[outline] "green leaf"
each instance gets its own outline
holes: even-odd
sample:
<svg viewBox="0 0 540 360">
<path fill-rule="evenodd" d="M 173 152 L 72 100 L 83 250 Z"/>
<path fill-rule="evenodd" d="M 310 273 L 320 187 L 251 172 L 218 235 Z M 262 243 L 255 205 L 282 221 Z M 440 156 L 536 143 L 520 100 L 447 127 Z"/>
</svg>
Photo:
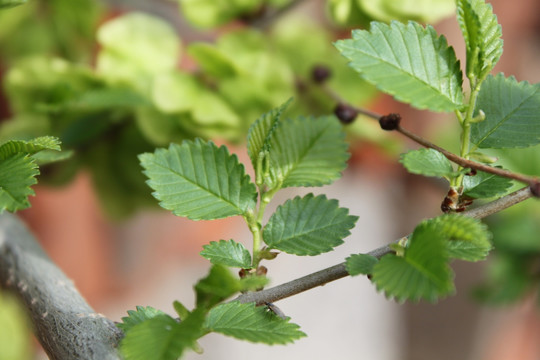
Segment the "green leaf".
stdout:
<svg viewBox="0 0 540 360">
<path fill-rule="evenodd" d="M 238 162 L 236 155 L 230 155 L 227 148 L 222 145 L 219 149 L 213 142 L 205 142 L 199 139 L 193 141 L 184 141 L 181 145 L 173 144 L 167 149 L 158 149 L 153 153 L 144 153 L 139 156 L 140 161 L 145 170 L 144 172 L 149 179 L 148 185 L 156 191 L 152 194 L 159 200 L 162 207 L 172 211 L 175 215 L 187 217 L 193 220 L 209 220 L 244 214 L 255 206 L 255 200 L 257 195 L 255 185 L 250 182 L 249 176 L 245 174 L 244 166 Z"/>
<path fill-rule="evenodd" d="M 540 106 L 540 87 L 526 82 L 518 83 L 514 77 L 505 78 L 502 72 L 496 76 L 488 76 L 483 83 L 476 102 L 475 115 L 481 110 L 485 113 L 485 121 L 471 124 L 471 140 L 478 148 L 508 148 L 533 146 L 540 143 L 540 121 L 538 121 L 538 110 Z"/>
<path fill-rule="evenodd" d="M 23 153 L 31 155 L 35 154 L 43 150 L 53 150 L 60 151 L 60 142 L 58 138 L 50 136 L 43 136 L 28 141 L 20 140 L 10 140 L 5 142 L 0 145 L 0 160 L 3 160 L 15 154 L 19 153 Z"/>
<path fill-rule="evenodd" d="M 102 47 L 97 59 L 97 70 L 111 79 L 126 80 L 130 83 L 134 83 L 137 87 L 141 87 L 140 75 L 153 75 L 175 69 L 180 53 L 180 41 L 173 27 L 160 18 L 139 12 L 132 12 L 109 21 L 102 25 L 97 32 L 98 41 Z"/>
<path fill-rule="evenodd" d="M 363 11 L 373 19 L 386 22 L 393 20 L 406 21 L 413 20 L 425 23 L 436 23 L 442 18 L 452 14 L 455 8 L 455 1 L 449 0 L 402 0 L 398 1 L 390 0 L 354 0 L 360 7 Z"/>
<path fill-rule="evenodd" d="M 263 174 L 260 172 L 264 170 L 263 161 L 269 162 L 268 154 L 270 149 L 270 141 L 274 131 L 280 123 L 281 116 L 293 99 L 290 99 L 280 106 L 266 113 L 257 119 L 249 128 L 247 138 L 247 146 L 248 154 L 251 160 L 253 167 L 256 171 L 256 178 L 257 182 L 262 181 Z"/>
<path fill-rule="evenodd" d="M 199 348 L 195 341 L 203 335 L 202 327 L 205 319 L 203 311 L 194 311 L 185 320 L 180 323 L 168 315 L 159 315 L 136 325 L 129 331 L 121 342 L 120 349 L 126 360 L 176 360 L 188 349 Z"/>
<path fill-rule="evenodd" d="M 343 243 L 343 239 L 349 235 L 357 220 L 357 216 L 348 215 L 348 209 L 339 207 L 338 200 L 328 200 L 324 194 L 316 197 L 311 193 L 302 198 L 298 196 L 280 205 L 263 230 L 263 240 L 271 248 L 277 249 L 291 254 L 302 255 L 316 255 L 333 250 L 333 248 Z"/>
<path fill-rule="evenodd" d="M 467 61 L 467 68 L 466 72 L 468 77 L 472 75 L 478 77 L 482 77 L 488 74 L 493 68 L 501 56 L 503 49 L 502 31 L 496 16 L 493 12 L 492 6 L 483 0 L 457 0 L 457 18 L 466 43 Z"/>
<path fill-rule="evenodd" d="M 270 175 L 266 182 L 272 187 L 280 183 L 281 187 L 304 186 L 318 186 L 329 184 L 341 176 L 341 172 L 345 169 L 347 160 L 349 156 L 342 127 L 334 116 L 330 116 L 315 118 L 300 117 L 283 121 L 273 132 L 270 142 Z"/>
<path fill-rule="evenodd" d="M 211 76 L 218 78 L 225 78 L 237 75 L 238 71 L 235 66 L 226 55 L 214 46 L 207 43 L 190 43 L 188 49 L 189 55 L 194 58 L 194 59 L 204 72 Z"/>
<path fill-rule="evenodd" d="M 240 279 L 240 291 L 244 292 L 247 291 L 257 291 L 262 289 L 269 283 L 269 279 L 263 275 L 250 274 Z"/>
<path fill-rule="evenodd" d="M 389 25 L 373 22 L 370 31 L 362 30 L 353 30 L 352 35 L 353 39 L 341 40 L 336 42 L 336 46 L 341 53 L 351 61 L 351 65 L 363 78 L 372 83 L 384 92 L 393 95 L 397 100 L 408 103 L 417 108 L 448 112 L 462 108 L 463 104 L 462 85 L 462 74 L 453 49 L 447 45 L 446 39 L 442 36 L 438 37 L 434 29 L 430 25 L 425 28 L 411 21 L 407 25 L 394 21 Z"/>
<path fill-rule="evenodd" d="M 147 307 L 137 306 L 136 311 L 132 310 L 128 310 L 127 312 L 129 316 L 127 317 L 122 317 L 122 323 L 117 324 L 116 326 L 121 329 L 126 333 L 136 325 L 141 323 L 154 317 L 162 315 L 167 315 L 161 311 L 149 306 Z"/>
<path fill-rule="evenodd" d="M 368 275 L 372 274 L 374 265 L 378 263 L 379 259 L 371 255 L 367 254 L 353 254 L 346 259 L 346 267 L 347 271 L 351 276 L 362 275 Z"/>
<path fill-rule="evenodd" d="M 513 183 L 510 179 L 492 174 L 479 171 L 475 176 L 465 176 L 463 182 L 463 194 L 472 198 L 488 198 L 498 196 L 506 193 L 510 187 L 512 187 Z"/>
<path fill-rule="evenodd" d="M 447 246 L 442 236 L 425 223 L 421 223 L 414 231 L 409 240 L 409 244 L 403 256 L 399 256 L 392 254 L 384 255 L 373 268 L 372 279 L 378 290 L 383 290 L 388 297 L 394 297 L 398 301 L 410 300 L 415 301 L 423 299 L 434 302 L 439 298 L 450 294 L 454 291 L 453 274 L 448 264 Z"/>
<path fill-rule="evenodd" d="M 26 0 L 0 0 L 0 10 L 3 9 L 9 8 L 24 4 L 28 1 Z"/>
<path fill-rule="evenodd" d="M 299 326 L 293 323 L 289 323 L 289 319 L 283 320 L 272 312 L 263 307 L 256 307 L 254 303 L 242 304 L 238 302 L 233 302 L 220 305 L 211 310 L 207 319 L 206 326 L 209 330 L 237 338 L 238 339 L 269 344 L 286 344 L 305 336 L 305 334 L 299 330 Z"/>
<path fill-rule="evenodd" d="M 233 240 L 227 241 L 221 240 L 218 242 L 213 241 L 208 245 L 203 245 L 204 250 L 200 252 L 200 255 L 209 260 L 214 264 L 222 265 L 232 267 L 247 268 L 251 268 L 251 259 L 250 252 L 240 243 L 238 243 Z"/>
<path fill-rule="evenodd" d="M 443 177 L 448 179 L 452 177 L 455 173 L 451 163 L 442 153 L 433 149 L 420 149 L 418 150 L 413 150 L 401 155 L 400 161 L 409 172 L 426 176 Z"/>
<path fill-rule="evenodd" d="M 12 212 L 26 208 L 30 206 L 28 199 L 29 195 L 34 195 L 34 191 L 29 187 L 37 183 L 36 177 L 39 173 L 38 167 L 33 159 L 25 153 L 18 153 L 0 161 L 0 214 L 5 210 Z"/>
<path fill-rule="evenodd" d="M 199 281 L 195 286 L 197 297 L 196 301 L 197 307 L 208 309 L 229 297 L 242 289 L 242 286 L 239 279 L 231 274 L 229 270 L 225 267 L 220 265 L 213 265 L 208 275 Z"/>
<path fill-rule="evenodd" d="M 490 241 L 491 235 L 484 224 L 478 220 L 457 214 L 446 214 L 426 221 L 424 226 L 428 227 L 438 236 L 447 240 L 448 250 L 448 257 L 458 259 L 472 262 L 484 260 L 493 246 Z"/>
</svg>

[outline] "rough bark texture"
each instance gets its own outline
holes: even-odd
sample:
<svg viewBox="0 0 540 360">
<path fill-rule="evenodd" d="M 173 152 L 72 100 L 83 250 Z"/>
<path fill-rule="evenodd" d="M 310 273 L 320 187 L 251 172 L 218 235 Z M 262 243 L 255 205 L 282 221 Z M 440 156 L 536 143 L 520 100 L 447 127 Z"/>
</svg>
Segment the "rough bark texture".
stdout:
<svg viewBox="0 0 540 360">
<path fill-rule="evenodd" d="M 114 360 L 121 359 L 116 347 L 122 334 L 112 321 L 97 313 L 86 303 L 71 281 L 48 257 L 25 226 L 16 216 L 6 213 L 0 216 L 0 286 L 17 293 L 27 309 L 35 329 L 36 335 L 50 359 L 81 359 Z"/>
</svg>

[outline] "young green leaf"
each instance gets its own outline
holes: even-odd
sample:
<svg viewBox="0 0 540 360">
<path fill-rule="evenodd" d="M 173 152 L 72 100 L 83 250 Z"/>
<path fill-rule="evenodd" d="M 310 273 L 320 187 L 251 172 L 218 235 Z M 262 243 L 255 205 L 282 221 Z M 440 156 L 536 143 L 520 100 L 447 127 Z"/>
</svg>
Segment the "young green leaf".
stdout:
<svg viewBox="0 0 540 360">
<path fill-rule="evenodd" d="M 278 207 L 263 230 L 263 241 L 271 248 L 277 249 L 291 254 L 302 255 L 316 255 L 333 250 L 333 248 L 343 243 L 343 239 L 349 235 L 357 220 L 357 216 L 348 215 L 348 209 L 339 207 L 338 200 L 328 200 L 324 194 L 316 197 L 311 193 L 302 198 L 298 196 Z"/>
<path fill-rule="evenodd" d="M 208 245 L 203 245 L 204 250 L 200 252 L 200 255 L 211 261 L 214 264 L 222 265 L 226 266 L 244 268 L 251 268 L 251 257 L 249 251 L 240 243 L 238 243 L 233 240 L 227 241 L 221 240 L 218 242 L 213 241 Z"/>
<path fill-rule="evenodd" d="M 195 289 L 197 297 L 196 301 L 197 307 L 208 309 L 229 297 L 242 289 L 242 286 L 239 279 L 231 274 L 231 272 L 225 267 L 221 265 L 213 265 L 208 275 L 202 279 L 195 285 Z"/>
<path fill-rule="evenodd" d="M 479 220 L 457 214 L 447 214 L 426 221 L 424 224 L 428 227 L 438 236 L 447 240 L 448 254 L 450 258 L 460 259 L 473 262 L 485 259 L 492 247 L 490 240 L 491 236 L 485 225 Z"/>
<path fill-rule="evenodd" d="M 117 324 L 116 326 L 121 329 L 126 333 L 132 328 L 136 325 L 141 323 L 152 318 L 162 315 L 167 315 L 161 311 L 149 306 L 147 307 L 137 306 L 136 311 L 132 310 L 127 310 L 128 316 L 126 317 L 122 317 L 122 323 Z"/>
<path fill-rule="evenodd" d="M 370 31 L 362 30 L 353 30 L 352 35 L 353 39 L 341 40 L 336 43 L 338 50 L 351 61 L 351 65 L 363 78 L 377 86 L 380 90 L 394 96 L 397 100 L 408 103 L 417 108 L 448 112 L 462 108 L 463 104 L 462 85 L 462 74 L 453 48 L 448 46 L 446 39 L 442 36 L 438 37 L 434 29 L 430 25 L 425 28 L 414 22 L 410 22 L 406 25 L 393 20 L 390 25 L 373 22 Z"/>
<path fill-rule="evenodd" d="M 346 267 L 347 271 L 351 276 L 362 275 L 370 275 L 373 271 L 373 267 L 377 264 L 379 260 L 375 257 L 368 254 L 353 254 L 346 259 Z"/>
<path fill-rule="evenodd" d="M 159 200 L 162 207 L 172 211 L 175 215 L 187 217 L 193 220 L 209 220 L 244 214 L 255 206 L 256 192 L 255 185 L 250 182 L 249 176 L 245 174 L 244 166 L 238 162 L 236 155 L 230 155 L 227 148 L 223 146 L 219 148 L 212 142 L 205 142 L 198 139 L 194 141 L 184 141 L 181 145 L 173 144 L 167 149 L 158 149 L 153 153 L 146 153 L 139 155 L 140 161 L 145 170 L 144 172 L 149 179 L 148 185 L 156 191 L 152 194 Z"/>
<path fill-rule="evenodd" d="M 26 208 L 30 206 L 28 199 L 29 195 L 34 195 L 34 191 L 29 187 L 37 183 L 36 177 L 40 172 L 35 162 L 31 157 L 24 153 L 18 153 L 0 161 L 0 214 L 5 210 L 12 212 Z"/>
<path fill-rule="evenodd" d="M 471 140 L 478 148 L 509 148 L 533 146 L 540 143 L 540 121 L 538 121 L 538 110 L 540 106 L 540 86 L 532 85 L 527 82 L 518 83 L 514 77 L 505 78 L 503 73 L 493 76 L 488 76 L 483 83 L 477 99 L 475 110 L 476 115 L 481 109 L 485 114 L 485 121 L 471 124 Z"/>
<path fill-rule="evenodd" d="M 465 176 L 463 182 L 463 194 L 472 198 L 488 198 L 498 196 L 504 194 L 514 184 L 510 179 L 484 172 L 479 171 L 475 176 Z"/>
<path fill-rule="evenodd" d="M 269 143 L 270 165 L 270 176 L 266 179 L 268 184 L 273 187 L 280 183 L 282 187 L 305 186 L 319 186 L 331 183 L 339 177 L 346 166 L 346 162 L 349 157 L 345 140 L 345 135 L 339 122 L 332 115 L 318 118 L 310 118 L 300 117 L 283 121 L 274 131 Z"/>
<path fill-rule="evenodd" d="M 414 231 L 409 240 L 409 244 L 405 251 L 404 256 L 399 256 L 392 254 L 385 255 L 373 266 L 372 279 L 378 290 L 383 290 L 388 297 L 394 297 L 398 301 L 410 300 L 417 301 L 422 298 L 433 303 L 439 298 L 450 294 L 454 291 L 453 274 L 448 264 L 447 246 L 442 236 L 425 223 L 421 223 Z"/>
<path fill-rule="evenodd" d="M 289 322 L 289 319 L 284 320 L 268 310 L 264 307 L 256 307 L 254 303 L 243 304 L 238 302 L 233 302 L 221 305 L 212 309 L 209 314 L 205 325 L 209 330 L 239 339 L 269 344 L 286 344 L 305 336 L 303 332 L 299 330 L 299 326 Z"/>
<path fill-rule="evenodd" d="M 26 0 L 0 0 L 0 10 L 9 8 L 24 4 L 28 1 Z"/>
<path fill-rule="evenodd" d="M 120 349 L 126 360 L 145 360 L 149 359 L 162 360 L 176 360 L 188 349 L 198 348 L 196 340 L 204 334 L 202 329 L 205 317 L 203 311 L 199 310 L 194 310 L 185 320 L 180 323 L 168 315 L 159 315 L 133 326 L 122 340 L 120 345 Z"/>
<path fill-rule="evenodd" d="M 248 154 L 251 160 L 253 167 L 256 171 L 256 181 L 262 183 L 264 174 L 262 172 L 264 169 L 263 161 L 269 162 L 268 154 L 270 147 L 270 141 L 274 131 L 280 122 L 282 114 L 293 100 L 290 99 L 280 106 L 266 113 L 256 120 L 249 128 L 247 138 L 247 146 Z"/>
<path fill-rule="evenodd" d="M 20 153 L 24 153 L 32 155 L 44 150 L 53 150 L 60 151 L 60 142 L 58 138 L 50 136 L 43 136 L 28 141 L 20 140 L 11 140 L 0 144 L 0 160 L 5 159 L 15 154 Z"/>
<path fill-rule="evenodd" d="M 413 150 L 401 155 L 400 161 L 409 172 L 426 176 L 442 177 L 450 179 L 455 173 L 451 163 L 442 153 L 433 149 L 421 149 L 417 150 Z"/>
<path fill-rule="evenodd" d="M 457 0 L 457 18 L 466 43 L 467 61 L 466 70 L 467 76 L 483 77 L 491 71 L 499 59 L 503 50 L 502 31 L 495 14 L 493 14 L 492 6 L 483 0 Z"/>
</svg>

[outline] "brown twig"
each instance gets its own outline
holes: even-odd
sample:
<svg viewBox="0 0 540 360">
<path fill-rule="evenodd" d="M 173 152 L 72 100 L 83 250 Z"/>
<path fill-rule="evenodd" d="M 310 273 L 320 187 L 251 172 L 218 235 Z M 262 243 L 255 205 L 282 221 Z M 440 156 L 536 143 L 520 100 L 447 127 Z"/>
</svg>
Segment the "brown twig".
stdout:
<svg viewBox="0 0 540 360">
<path fill-rule="evenodd" d="M 233 300 L 243 302 L 243 303 L 254 302 L 258 305 L 262 305 L 268 302 L 274 302 L 297 294 L 342 278 L 349 276 L 344 262 L 330 267 L 283 284 L 265 290 L 243 294 Z M 533 196 L 529 188 L 526 187 L 501 198 L 473 209 L 462 212 L 461 215 L 479 219 L 503 210 L 527 199 Z M 366 253 L 375 257 L 379 258 L 393 251 L 388 244 Z M 400 239 L 393 242 L 394 243 L 402 239 Z"/>
</svg>

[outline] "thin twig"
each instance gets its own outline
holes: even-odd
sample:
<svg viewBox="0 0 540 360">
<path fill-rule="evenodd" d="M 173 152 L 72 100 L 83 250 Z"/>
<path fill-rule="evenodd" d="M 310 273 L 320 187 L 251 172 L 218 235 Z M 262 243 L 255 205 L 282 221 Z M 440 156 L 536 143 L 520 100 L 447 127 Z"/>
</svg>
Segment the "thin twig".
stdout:
<svg viewBox="0 0 540 360">
<path fill-rule="evenodd" d="M 251 26 L 264 29 L 269 26 L 278 19 L 302 3 L 305 0 L 292 0 L 291 2 L 284 6 L 276 10 L 271 12 L 265 13 L 265 15 L 250 22 Z"/>
<path fill-rule="evenodd" d="M 258 305 L 262 305 L 268 302 L 274 302 L 297 294 L 342 278 L 349 276 L 344 262 L 330 267 L 283 284 L 265 290 L 243 294 L 234 299 L 243 303 L 254 302 Z M 461 215 L 479 219 L 483 218 L 512 206 L 533 196 L 529 188 L 526 187 L 501 198 L 473 209 L 462 212 Z M 366 253 L 375 257 L 379 258 L 393 251 L 388 244 Z M 392 243 L 397 243 L 400 239 Z"/>
<path fill-rule="evenodd" d="M 535 177 L 529 176 L 490 166 L 464 158 L 434 144 L 418 135 L 411 132 L 399 125 L 394 129 L 408 138 L 425 147 L 439 151 L 449 160 L 463 167 L 485 172 L 511 179 L 527 184 L 532 187 L 540 187 L 540 180 Z M 378 121 L 383 115 L 377 113 L 369 110 L 357 107 L 348 103 L 340 96 L 325 84 L 322 84 L 321 87 L 328 96 L 338 103 L 345 104 L 358 113 L 365 115 Z"/>
</svg>

